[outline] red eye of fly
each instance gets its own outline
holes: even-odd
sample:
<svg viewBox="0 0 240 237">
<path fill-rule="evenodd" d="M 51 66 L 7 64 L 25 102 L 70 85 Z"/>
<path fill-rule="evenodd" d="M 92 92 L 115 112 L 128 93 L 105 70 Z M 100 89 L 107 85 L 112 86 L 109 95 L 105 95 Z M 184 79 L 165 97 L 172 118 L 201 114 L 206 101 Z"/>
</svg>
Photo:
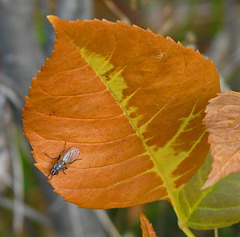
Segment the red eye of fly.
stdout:
<svg viewBox="0 0 240 237">
<path fill-rule="evenodd" d="M 58 171 L 53 168 L 50 170 L 50 173 L 53 175 L 57 175 L 58 173 Z"/>
</svg>

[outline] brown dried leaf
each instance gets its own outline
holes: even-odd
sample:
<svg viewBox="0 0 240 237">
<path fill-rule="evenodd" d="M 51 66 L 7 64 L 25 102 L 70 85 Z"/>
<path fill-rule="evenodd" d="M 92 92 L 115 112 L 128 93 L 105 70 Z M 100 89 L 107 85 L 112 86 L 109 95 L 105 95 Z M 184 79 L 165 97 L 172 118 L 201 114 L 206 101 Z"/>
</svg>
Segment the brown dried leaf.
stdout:
<svg viewBox="0 0 240 237">
<path fill-rule="evenodd" d="M 140 215 L 140 219 L 142 232 L 142 237 L 157 237 L 157 236 L 152 225 L 144 214 L 141 211 Z"/>
<path fill-rule="evenodd" d="M 207 180 L 201 189 L 204 189 L 211 186 L 221 179 L 232 173 L 236 173 L 240 171 L 240 104 L 240 93 L 231 91 L 224 93 L 220 94 L 215 98 L 210 100 L 205 112 L 207 113 L 203 123 L 207 126 L 207 131 L 209 132 L 209 136 L 208 140 L 211 145 L 211 154 L 214 159 L 214 161 L 212 165 L 212 169 L 209 175 Z"/>
</svg>

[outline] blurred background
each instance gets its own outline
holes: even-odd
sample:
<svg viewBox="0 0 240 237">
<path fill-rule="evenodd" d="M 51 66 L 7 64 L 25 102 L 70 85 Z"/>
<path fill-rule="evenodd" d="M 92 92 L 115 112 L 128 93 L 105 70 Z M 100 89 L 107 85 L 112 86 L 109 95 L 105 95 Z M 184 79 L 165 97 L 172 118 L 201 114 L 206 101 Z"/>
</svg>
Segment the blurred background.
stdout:
<svg viewBox="0 0 240 237">
<path fill-rule="evenodd" d="M 47 21 L 46 16 L 52 14 L 66 20 L 102 18 L 112 21 L 120 20 L 129 24 L 135 24 L 145 29 L 150 28 L 153 32 L 172 37 L 176 41 L 181 41 L 183 45 L 198 49 L 205 56 L 210 58 L 215 64 L 221 79 L 222 91 L 232 90 L 240 91 L 240 0 L 234 0 L 105 0 L 0 0 L 0 236 L 44 236 L 117 237 L 121 236 L 128 237 L 141 236 L 139 220 L 139 212 L 143 211 L 153 224 L 158 236 L 165 237 L 184 236 L 177 226 L 177 219 L 169 203 L 161 201 L 125 209 L 114 209 L 105 211 L 81 209 L 72 204 L 63 201 L 61 197 L 54 193 L 46 178 L 33 166 L 34 162 L 29 145 L 23 135 L 21 120 L 21 109 L 24 105 L 24 96 L 28 96 L 28 88 L 31 84 L 31 78 L 36 76 L 37 72 L 45 62 L 46 57 L 50 57 L 55 38 L 53 29 Z M 219 230 L 219 237 L 240 236 L 240 225 L 236 224 Z M 207 237 L 214 236 L 213 230 L 209 231 L 194 231 L 196 236 Z"/>
</svg>

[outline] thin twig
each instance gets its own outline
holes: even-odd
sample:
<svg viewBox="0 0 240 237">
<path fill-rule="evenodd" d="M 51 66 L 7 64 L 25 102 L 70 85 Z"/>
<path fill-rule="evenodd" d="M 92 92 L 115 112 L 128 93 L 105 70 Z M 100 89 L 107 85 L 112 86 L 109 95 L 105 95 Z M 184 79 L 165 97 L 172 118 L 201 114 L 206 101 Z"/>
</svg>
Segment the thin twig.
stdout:
<svg viewBox="0 0 240 237">
<path fill-rule="evenodd" d="M 34 209 L 27 205 L 21 202 L 17 202 L 17 204 L 20 206 L 24 206 L 21 208 L 25 210 L 24 215 L 30 219 L 35 221 L 44 226 L 51 227 L 50 223 L 52 222 L 48 219 L 48 218 L 44 216 L 40 213 L 34 210 Z M 16 210 L 14 210 L 14 205 L 12 200 L 2 197 L 0 197 L 0 206 L 14 211 L 18 211 L 18 209 Z"/>
<path fill-rule="evenodd" d="M 13 204 L 14 208 L 13 229 L 17 232 L 15 233 L 21 233 L 23 228 L 24 205 L 19 205 L 19 202 L 24 202 L 24 188 L 23 173 L 23 169 L 20 154 L 18 149 L 16 146 L 16 141 L 12 141 L 10 145 L 10 154 L 12 159 L 13 175 L 13 182 L 14 200 Z M 17 136 L 15 135 L 16 131 L 15 128 L 13 128 L 13 132 L 12 136 Z"/>
<path fill-rule="evenodd" d="M 238 45 L 239 40 L 238 39 L 238 29 L 237 18 L 235 14 L 234 14 L 236 6 L 237 6 L 237 0 L 229 0 L 225 2 L 225 7 L 226 25 L 226 31 L 228 38 L 229 48 L 229 52 L 230 54 L 235 52 Z"/>
<path fill-rule="evenodd" d="M 11 79 L 6 75 L 4 73 L 0 72 L 0 93 L 4 95 L 17 109 L 17 110 L 21 112 L 21 108 L 23 107 L 24 103 L 23 99 L 22 98 L 18 92 L 18 90 Z"/>
<path fill-rule="evenodd" d="M 227 58 L 225 60 L 221 69 L 221 73 L 224 78 L 226 78 L 234 69 L 240 65 L 240 47 L 236 47 L 235 51 L 233 53 L 229 54 Z"/>
<path fill-rule="evenodd" d="M 38 68 L 44 63 L 44 58 L 41 49 L 38 44 L 36 34 L 35 24 L 33 20 L 33 10 L 35 1 L 29 0 L 19 0 L 14 2 L 13 5 L 11 1 L 0 0 L 0 40 L 1 60 L 3 68 L 7 75 L 12 78 L 17 88 L 19 94 L 23 97 L 28 94 L 28 88 L 31 84 L 31 78 L 35 76 Z"/>
<path fill-rule="evenodd" d="M 117 7 L 113 1 L 109 0 L 102 0 L 105 4 L 113 13 L 113 14 L 123 22 L 128 24 L 132 24 L 130 19 Z"/>
<path fill-rule="evenodd" d="M 94 210 L 95 213 L 101 223 L 104 227 L 106 231 L 109 235 L 109 236 L 114 237 L 119 237 L 121 236 L 112 222 L 107 214 L 105 210 Z"/>
<path fill-rule="evenodd" d="M 7 173 L 4 169 L 0 169 L 0 179 L 2 183 L 10 188 L 12 188 L 12 183 L 13 183 L 11 175 Z"/>
<path fill-rule="evenodd" d="M 218 237 L 218 229 L 214 229 L 214 237 Z"/>
<path fill-rule="evenodd" d="M 5 96 L 1 94 L 1 91 L 0 93 L 0 181 L 6 186 L 7 186 L 12 189 L 12 178 L 10 174 L 8 173 L 10 169 L 10 155 L 8 151 L 8 145 L 6 133 L 5 129 L 8 122 L 5 117 L 5 110 L 6 102 L 7 100 Z"/>
<path fill-rule="evenodd" d="M 15 126 L 11 120 L 11 113 L 9 105 L 6 109 L 5 114 L 7 118 L 5 120 L 9 119 L 7 128 L 6 129 L 7 142 L 10 155 L 12 161 L 13 179 L 13 190 L 14 196 L 13 209 L 14 213 L 13 218 L 13 229 L 15 233 L 21 233 L 23 229 L 24 205 L 19 205 L 19 203 L 24 203 L 24 191 L 23 170 L 21 160 L 21 156 L 18 149 L 16 145 L 17 143 L 16 138 L 17 130 Z"/>
<path fill-rule="evenodd" d="M 76 205 L 75 205 L 71 203 L 67 203 L 68 212 L 73 232 L 73 237 L 77 237 L 79 236 L 83 237 L 85 236 L 83 232 L 83 228 L 81 222 L 80 223 L 79 209 L 77 209 Z"/>
<path fill-rule="evenodd" d="M 136 11 L 137 7 L 137 0 L 130 0 L 130 6 L 131 10 Z"/>
</svg>

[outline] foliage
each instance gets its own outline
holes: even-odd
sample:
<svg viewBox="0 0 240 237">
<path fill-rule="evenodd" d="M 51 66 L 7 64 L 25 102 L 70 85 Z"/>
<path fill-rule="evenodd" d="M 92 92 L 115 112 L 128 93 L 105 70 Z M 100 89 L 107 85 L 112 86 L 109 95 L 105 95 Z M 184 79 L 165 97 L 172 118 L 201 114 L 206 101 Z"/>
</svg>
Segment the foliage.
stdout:
<svg viewBox="0 0 240 237">
<path fill-rule="evenodd" d="M 207 137 L 202 121 L 208 100 L 216 95 L 219 90 L 219 82 L 218 75 L 212 63 L 190 48 L 186 48 L 169 38 L 165 39 L 161 36 L 153 34 L 150 30 L 145 31 L 135 26 L 129 26 L 120 22 L 114 24 L 107 21 L 63 21 L 51 15 L 49 19 L 55 28 L 57 37 L 55 50 L 33 83 L 23 111 L 25 133 L 33 148 L 37 167 L 47 176 L 54 163 L 49 157 L 58 157 L 67 141 L 67 149 L 75 145 L 80 151 L 81 160 L 70 165 L 65 175 L 61 172 L 49 181 L 58 193 L 69 201 L 86 208 L 111 208 L 133 206 L 161 199 L 170 201 L 178 217 L 180 227 L 188 236 L 192 235 L 187 226 L 189 217 L 184 213 L 187 209 L 182 203 L 180 196 L 185 189 L 185 196 L 191 197 L 192 191 L 183 187 L 204 162 L 208 150 Z"/>
</svg>

